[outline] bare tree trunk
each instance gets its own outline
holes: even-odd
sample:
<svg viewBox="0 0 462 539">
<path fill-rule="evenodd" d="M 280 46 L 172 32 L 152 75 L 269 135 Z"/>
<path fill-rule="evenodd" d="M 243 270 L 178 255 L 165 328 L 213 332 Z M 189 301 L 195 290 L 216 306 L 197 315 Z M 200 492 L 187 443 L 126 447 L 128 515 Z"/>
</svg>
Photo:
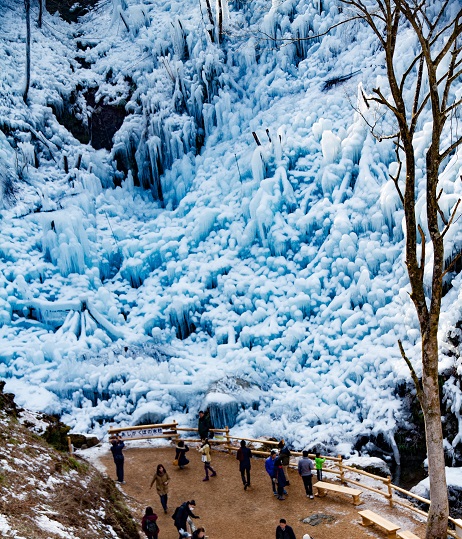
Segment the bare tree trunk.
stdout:
<svg viewBox="0 0 462 539">
<path fill-rule="evenodd" d="M 25 7 L 26 21 L 26 70 L 25 77 L 26 75 L 25 85 L 23 93 L 23 98 L 24 102 L 27 102 L 28 94 L 30 83 L 31 56 L 31 37 L 30 14 L 30 0 L 24 0 Z"/>
<path fill-rule="evenodd" d="M 38 23 L 38 28 L 42 28 L 43 7 L 43 1 L 45 0 L 39 0 L 39 6 Z"/>
<path fill-rule="evenodd" d="M 210 0 L 206 0 L 207 11 L 209 20 L 209 23 L 213 28 L 208 28 L 207 30 L 213 43 L 215 40 L 214 31 L 214 22 L 213 15 L 210 3 Z"/>
<path fill-rule="evenodd" d="M 218 20 L 217 37 L 217 41 L 218 45 L 222 40 L 223 30 L 223 11 L 222 0 L 217 0 L 218 8 L 218 15 L 217 13 Z"/>
</svg>

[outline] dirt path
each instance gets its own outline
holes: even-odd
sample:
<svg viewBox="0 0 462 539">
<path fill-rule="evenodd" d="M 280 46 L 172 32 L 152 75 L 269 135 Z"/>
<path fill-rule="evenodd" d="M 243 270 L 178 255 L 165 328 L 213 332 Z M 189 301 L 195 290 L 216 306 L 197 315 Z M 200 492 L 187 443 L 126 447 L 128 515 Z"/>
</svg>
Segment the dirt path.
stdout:
<svg viewBox="0 0 462 539">
<path fill-rule="evenodd" d="M 263 459 L 253 459 L 251 477 L 252 487 L 244 492 L 235 455 L 213 451 L 212 466 L 217 470 L 217 476 L 203 483 L 204 473 L 200 455 L 192 446 L 188 455 L 190 463 L 183 471 L 173 466 L 174 448 L 133 448 L 128 442 L 125 451 L 125 484 L 120 488 L 143 506 L 151 505 L 159 517 L 160 539 L 178 539 L 171 515 L 176 507 L 186 500 L 194 499 L 196 503 L 196 514 L 202 518 L 194 522 L 204 527 L 210 539 L 235 539 L 239 538 L 268 539 L 275 537 L 275 530 L 280 518 L 285 518 L 294 529 L 297 539 L 301 539 L 307 532 L 313 539 L 352 539 L 385 538 L 386 534 L 375 527 L 368 529 L 359 526 L 358 510 L 369 509 L 379 513 L 423 538 L 424 530 L 422 523 L 415 520 L 409 511 L 388 507 L 384 501 L 371 496 L 365 490 L 362 497 L 365 503 L 358 507 L 353 506 L 350 496 L 331 494 L 323 498 L 308 499 L 305 495 L 301 480 L 295 470 L 290 470 L 290 484 L 287 488 L 289 494 L 284 502 L 273 497 L 270 480 L 265 471 Z M 155 488 L 149 489 L 152 476 L 158 463 L 163 464 L 171 477 L 168 514 L 164 514 Z M 301 521 L 316 513 L 326 514 L 336 517 L 333 523 L 322 523 L 315 527 Z M 115 468 L 109 449 L 107 454 L 99 459 L 110 477 L 115 478 Z M 325 475 L 331 481 L 333 476 Z M 142 512 L 138 516 L 141 521 Z"/>
</svg>

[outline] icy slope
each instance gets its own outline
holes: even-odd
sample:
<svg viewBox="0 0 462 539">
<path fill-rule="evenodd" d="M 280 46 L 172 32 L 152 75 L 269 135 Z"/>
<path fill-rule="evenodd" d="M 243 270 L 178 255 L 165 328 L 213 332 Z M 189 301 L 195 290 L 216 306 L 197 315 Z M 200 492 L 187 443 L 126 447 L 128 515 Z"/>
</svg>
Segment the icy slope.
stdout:
<svg viewBox="0 0 462 539">
<path fill-rule="evenodd" d="M 3 67 L 1 116 L 35 124 L 53 144 L 52 151 L 26 131 L 16 134 L 24 179 L 17 183 L 17 203 L 2 210 L 0 256 L 1 374 L 18 400 L 36 408 L 58 413 L 77 430 L 103 430 L 108 422 L 136 423 L 174 418 L 181 423 L 195 424 L 197 409 L 210 405 L 216 423 L 235 425 L 239 433 L 282 436 L 298 447 L 320 443 L 345 452 L 361 436 L 382 435 L 396 453 L 394 434 L 409 418 L 396 388 L 409 379 L 395 342 L 401 337 L 418 370 L 418 326 L 409 301 L 403 255 L 402 211 L 388 171 L 396 159 L 391 142 L 376 143 L 356 109 L 368 115 L 358 87 L 366 92 L 384 80 L 383 58 L 372 37 L 359 23 L 339 27 L 323 38 L 276 46 L 269 38 L 321 33 L 343 17 L 335 0 L 323 2 L 323 11 L 312 1 L 230 3 L 224 21 L 226 40 L 212 44 L 197 2 L 133 2 L 103 2 L 75 27 L 47 15 L 43 31 L 34 30 L 35 64 L 29 109 L 19 98 L 21 47 L 3 38 L 3 52 L 9 51 Z M 57 112 L 77 86 L 96 89 L 96 103 L 122 103 L 129 114 L 115 136 L 112 152 L 81 144 L 59 124 L 48 105 Z M 461 191 L 459 155 L 454 155 L 442 175 L 449 210 Z M 442 340 L 459 319 L 458 276 L 444 299 Z M 0 134 L 0 165 L 16 162 L 11 144 Z M 73 111 L 85 122 L 89 111 L 80 91 Z M 460 249 L 460 225 L 452 228 L 448 251 Z M 4 15 L 9 35 L 23 35 L 12 14 Z M 424 122 L 419 137 L 423 144 L 429 134 Z M 62 166 L 64 154 L 72 167 L 67 175 Z M 448 353 L 443 368 L 456 367 Z M 416 148 L 417 158 L 424 160 L 423 145 Z M 351 78 L 337 85 L 334 79 L 352 74 Z M 424 216 L 425 201 L 420 192 L 419 205 Z M 454 404 L 461 393 L 452 385 Z M 15 126 L 10 120 L 8 131 L 11 140 Z"/>
</svg>

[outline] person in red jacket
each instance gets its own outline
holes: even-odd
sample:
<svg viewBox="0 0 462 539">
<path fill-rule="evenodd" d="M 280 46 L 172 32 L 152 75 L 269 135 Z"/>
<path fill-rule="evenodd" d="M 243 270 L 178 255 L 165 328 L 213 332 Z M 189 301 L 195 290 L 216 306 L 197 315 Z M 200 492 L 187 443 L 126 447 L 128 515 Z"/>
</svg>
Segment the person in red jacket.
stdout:
<svg viewBox="0 0 462 539">
<path fill-rule="evenodd" d="M 142 519 L 142 530 L 146 535 L 148 539 L 157 539 L 159 534 L 159 528 L 156 522 L 158 518 L 151 507 L 146 507 L 145 514 Z"/>
</svg>

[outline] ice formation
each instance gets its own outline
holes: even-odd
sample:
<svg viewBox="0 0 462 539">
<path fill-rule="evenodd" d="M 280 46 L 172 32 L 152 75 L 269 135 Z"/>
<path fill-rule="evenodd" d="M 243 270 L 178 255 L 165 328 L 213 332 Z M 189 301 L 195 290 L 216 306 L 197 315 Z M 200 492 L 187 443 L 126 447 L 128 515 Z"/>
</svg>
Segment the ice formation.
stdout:
<svg viewBox="0 0 462 539">
<path fill-rule="evenodd" d="M 159 3 L 126 0 L 101 4 L 79 22 L 80 50 L 76 52 L 72 26 L 45 13 L 43 32 L 34 27 L 34 67 L 28 108 L 14 90 L 20 86 L 24 61 L 21 42 L 25 29 L 15 23 L 18 8 L 6 10 L 1 38 L 0 125 L 17 139 L 16 150 L 0 130 L 1 225 L 0 246 L 0 373 L 19 403 L 58 414 L 76 430 L 103 434 L 108 425 L 168 420 L 194 425 L 199 407 L 210 406 L 217 426 L 229 425 L 242 434 L 281 436 L 297 447 L 315 445 L 351 447 L 360 436 L 383 436 L 394 449 L 394 433 L 408 418 L 396 386 L 410 379 L 395 342 L 400 337 L 419 369 L 419 335 L 404 268 L 402 210 L 389 174 L 396 166 L 392 143 L 375 141 L 364 122 L 364 90 L 384 79 L 383 59 L 366 27 L 339 27 L 323 37 L 276 47 L 272 39 L 320 34 L 342 16 L 337 0 L 311 1 L 257 2 L 222 2 L 224 35 L 218 36 L 218 13 L 213 5 L 213 24 L 206 18 L 206 7 L 188 0 Z M 55 117 L 73 91 L 73 85 L 97 90 L 95 107 L 108 102 L 123 106 L 128 115 L 114 138 L 111 152 L 79 143 Z M 443 302 L 441 366 L 459 369 L 445 336 L 461 318 L 460 276 L 455 274 Z M 460 196 L 461 155 L 454 154 L 440 175 L 446 195 L 440 204 L 447 216 Z M 460 390 L 455 379 L 447 384 L 446 395 L 458 416 L 461 439 Z M 460 225 L 447 236 L 453 255 L 462 248 Z M 357 73 L 342 84 L 323 90 L 323 83 L 335 75 Z M 429 126 L 419 125 L 417 160 L 424 160 L 423 145 Z M 418 196 L 423 224 L 425 200 Z M 65 156 L 70 165 L 67 173 L 61 165 Z"/>
</svg>

